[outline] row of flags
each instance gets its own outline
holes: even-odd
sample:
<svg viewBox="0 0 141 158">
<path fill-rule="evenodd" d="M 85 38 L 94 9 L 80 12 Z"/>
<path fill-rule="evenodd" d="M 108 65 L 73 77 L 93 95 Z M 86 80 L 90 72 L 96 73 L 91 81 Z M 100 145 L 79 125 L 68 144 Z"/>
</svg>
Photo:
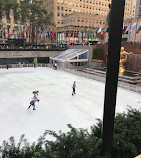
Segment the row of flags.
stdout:
<svg viewBox="0 0 141 158">
<path fill-rule="evenodd" d="M 19 29 L 19 25 L 16 31 L 14 26 L 13 24 L 13 28 L 12 32 L 13 36 L 17 36 L 18 38 L 20 37 L 25 38 L 29 38 L 29 39 L 34 37 L 34 39 L 36 39 L 38 34 L 38 38 L 42 39 L 51 38 L 56 38 L 56 31 L 53 31 L 53 29 L 49 30 L 45 29 L 43 30 L 42 31 L 40 27 L 38 31 L 37 32 L 36 27 L 34 30 L 30 29 L 26 30 L 22 27 L 23 28 Z M 99 36 L 100 34 L 102 39 L 104 35 L 107 31 L 108 33 L 109 27 L 107 26 L 102 27 L 99 28 L 97 27 L 94 32 L 93 28 L 90 28 L 86 29 L 86 27 L 83 31 L 83 27 L 81 31 L 72 31 L 64 32 L 64 36 L 67 37 L 78 37 L 83 39 L 84 38 L 99 38 Z M 128 31 L 128 35 L 131 35 L 132 32 L 136 27 L 137 29 L 135 33 L 136 34 L 140 32 L 141 32 L 141 22 L 138 28 L 137 27 L 137 22 L 135 22 L 131 27 L 131 23 L 130 21 L 124 33 L 125 35 Z M 1 38 L 6 38 L 6 34 L 8 38 L 10 35 L 9 29 L 7 29 L 7 35 L 6 33 L 4 25 L 1 29 Z"/>
<path fill-rule="evenodd" d="M 137 33 L 141 32 L 141 22 L 138 28 L 137 27 L 137 22 L 135 22 L 132 26 L 131 28 L 131 23 L 130 21 L 124 33 L 125 35 L 128 31 L 128 35 L 130 36 L 132 32 L 136 27 L 137 29 L 135 33 L 135 34 L 139 34 Z"/>
<path fill-rule="evenodd" d="M 56 32 L 52 30 L 54 29 L 52 29 L 47 31 L 46 29 L 43 30 L 43 32 L 40 28 L 38 32 L 35 27 L 35 30 L 30 29 L 26 29 L 26 30 L 22 27 L 23 28 L 19 29 L 19 25 L 16 31 L 14 26 L 13 25 L 13 29 L 10 35 L 10 33 L 9 29 L 7 29 L 7 35 L 6 32 L 6 28 L 3 26 L 1 29 L 1 38 L 5 38 L 10 36 L 11 35 L 13 35 L 13 37 L 16 37 L 21 38 L 19 37 L 26 38 L 30 38 L 28 39 L 32 38 L 36 39 L 38 34 L 38 37 L 42 39 L 49 38 L 56 38 Z"/>
<path fill-rule="evenodd" d="M 78 37 L 83 39 L 84 38 L 98 38 L 101 33 L 101 38 L 103 38 L 105 33 L 108 32 L 109 28 L 110 27 L 106 26 L 102 28 L 101 27 L 99 28 L 97 27 L 94 32 L 93 29 L 94 28 L 86 29 L 86 27 L 84 31 L 83 32 L 83 27 L 81 31 L 70 31 L 64 32 L 64 36 L 66 37 L 70 37 L 75 38 L 73 37 Z"/>
</svg>

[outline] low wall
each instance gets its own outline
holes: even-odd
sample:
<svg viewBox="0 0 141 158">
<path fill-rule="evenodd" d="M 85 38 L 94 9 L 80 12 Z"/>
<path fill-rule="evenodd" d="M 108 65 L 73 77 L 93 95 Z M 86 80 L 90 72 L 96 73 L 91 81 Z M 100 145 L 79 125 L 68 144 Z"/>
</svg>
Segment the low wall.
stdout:
<svg viewBox="0 0 141 158">
<path fill-rule="evenodd" d="M 20 50 L 22 51 L 0 51 L 0 58 L 27 58 L 42 57 L 50 57 L 57 54 L 61 52 L 62 51 L 24 51 Z"/>
</svg>

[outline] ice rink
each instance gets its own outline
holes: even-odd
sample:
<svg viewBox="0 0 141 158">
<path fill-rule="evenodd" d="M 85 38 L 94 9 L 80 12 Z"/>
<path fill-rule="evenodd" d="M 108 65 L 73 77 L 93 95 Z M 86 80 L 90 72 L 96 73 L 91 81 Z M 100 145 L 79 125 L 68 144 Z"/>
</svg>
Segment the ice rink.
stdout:
<svg viewBox="0 0 141 158">
<path fill-rule="evenodd" d="M 21 68 L 17 69 L 1 69 L 0 72 L 0 124 L 1 128 L 0 133 L 0 145 L 3 140 L 7 140 L 10 136 L 14 136 L 17 139 L 19 139 L 21 134 L 26 134 L 26 138 L 30 141 L 34 141 L 42 135 L 45 130 L 53 130 L 57 131 L 61 130 L 64 132 L 68 130 L 66 125 L 69 124 L 77 128 L 90 128 L 90 126 L 96 123 L 96 118 L 102 119 L 103 115 L 104 94 L 105 84 L 100 82 L 74 75 L 66 72 L 54 70 L 50 68 Z M 118 88 L 117 98 L 116 113 L 126 111 L 127 105 L 128 105 L 139 110 L 141 103 L 136 103 L 141 100 L 141 95 L 133 92 Z M 39 96 L 40 102 L 36 104 L 36 110 L 28 109 L 29 104 L 33 97 L 32 91 L 39 90 Z M 76 82 L 76 95 L 74 96 L 71 95 L 72 91 L 72 86 L 74 79 Z"/>
</svg>

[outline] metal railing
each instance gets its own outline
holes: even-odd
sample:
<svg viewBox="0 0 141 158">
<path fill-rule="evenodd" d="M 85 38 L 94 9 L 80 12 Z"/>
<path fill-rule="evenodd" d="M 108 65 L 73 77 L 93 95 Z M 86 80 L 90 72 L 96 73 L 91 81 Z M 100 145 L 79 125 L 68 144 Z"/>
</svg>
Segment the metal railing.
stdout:
<svg viewBox="0 0 141 158">
<path fill-rule="evenodd" d="M 104 76 L 99 76 L 94 74 L 90 74 L 85 72 L 79 71 L 73 69 L 69 69 L 61 68 L 61 70 L 71 73 L 73 73 L 73 74 L 81 76 L 87 78 L 91 79 L 105 83 L 106 79 Z M 122 81 L 118 81 L 118 87 L 131 91 L 138 93 L 140 93 L 141 95 L 141 86 L 136 85 L 127 83 Z"/>
</svg>

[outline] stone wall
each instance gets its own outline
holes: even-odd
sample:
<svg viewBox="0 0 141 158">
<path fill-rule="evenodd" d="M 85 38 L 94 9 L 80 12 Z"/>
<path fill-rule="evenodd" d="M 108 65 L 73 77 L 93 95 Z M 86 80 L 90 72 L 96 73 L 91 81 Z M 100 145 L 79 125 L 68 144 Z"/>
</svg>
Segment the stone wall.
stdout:
<svg viewBox="0 0 141 158">
<path fill-rule="evenodd" d="M 141 44 L 136 44 L 122 43 L 121 46 L 124 47 L 126 52 L 133 52 L 133 54 L 129 55 L 126 63 L 125 64 L 126 71 L 127 70 L 131 71 L 140 72 L 141 70 Z M 108 44 L 97 44 L 96 47 L 98 48 L 102 48 L 104 53 L 103 54 L 103 60 L 106 66 L 106 64 L 107 54 L 106 54 L 108 51 Z"/>
</svg>

